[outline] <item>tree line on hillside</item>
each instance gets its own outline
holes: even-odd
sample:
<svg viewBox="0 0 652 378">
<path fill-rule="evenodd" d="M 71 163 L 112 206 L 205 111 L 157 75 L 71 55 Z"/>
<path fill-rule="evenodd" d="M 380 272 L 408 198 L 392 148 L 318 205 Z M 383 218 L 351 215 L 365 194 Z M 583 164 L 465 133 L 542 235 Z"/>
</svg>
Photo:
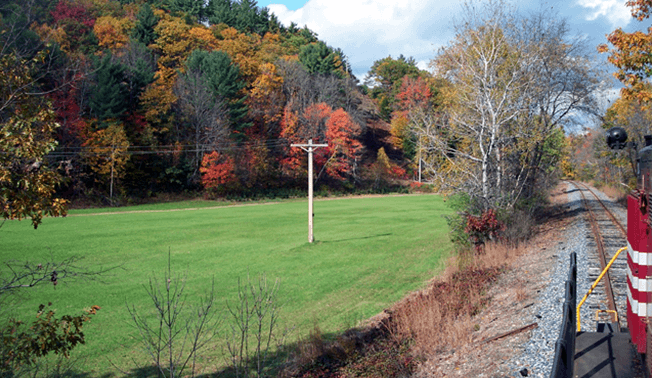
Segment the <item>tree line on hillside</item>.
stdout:
<svg viewBox="0 0 652 378">
<path fill-rule="evenodd" d="M 21 107 L 47 110 L 51 124 L 56 123 L 56 147 L 47 154 L 50 165 L 66 175 L 59 190 L 67 199 L 82 196 L 104 197 L 112 190 L 123 197 L 206 188 L 218 192 L 252 192 L 285 187 L 303 187 L 306 165 L 289 146 L 291 142 L 313 140 L 330 144 L 316 159 L 316 171 L 324 171 L 318 181 L 337 189 L 363 183 L 370 160 L 362 143 L 368 123 L 374 119 L 373 107 L 357 85 L 343 51 L 325 45 L 310 29 L 281 25 L 274 15 L 252 1 L 152 1 L 64 0 L 56 2 L 30 0 L 25 3 L 13 1 L 2 6 L 2 60 L 5 71 L 25 69 L 21 76 L 4 76 L 1 115 L 3 123 L 16 116 Z M 203 182 L 201 171 L 219 179 Z"/>
<path fill-rule="evenodd" d="M 265 8 L 260 9 L 255 1 L 107 0 L 11 1 L 2 6 L 2 65 L 6 72 L 22 71 L 20 75 L 4 75 L 0 115 L 3 123 L 34 116 L 19 109 L 38 109 L 46 133 L 57 130 L 46 156 L 53 174 L 63 175 L 57 192 L 66 199 L 151 196 L 157 193 L 202 190 L 211 195 L 251 194 L 305 187 L 308 164 L 301 150 L 291 148 L 290 143 L 329 143 L 329 148 L 319 149 L 314 158 L 318 184 L 338 190 L 378 188 L 400 179 L 421 177 L 442 192 L 466 192 L 489 207 L 512 207 L 522 198 L 532 197 L 532 190 L 558 161 L 563 137 L 562 126 L 577 111 L 593 111 L 592 96 L 599 82 L 595 68 L 581 41 L 571 35 L 565 21 L 543 14 L 520 16 L 501 3 L 469 4 L 468 18 L 458 26 L 456 38 L 439 51 L 431 63 L 432 72 L 419 69 L 413 58 L 389 56 L 374 62 L 362 86 L 353 75 L 343 52 L 318 40 L 314 32 L 293 24 L 286 28 Z"/>
</svg>

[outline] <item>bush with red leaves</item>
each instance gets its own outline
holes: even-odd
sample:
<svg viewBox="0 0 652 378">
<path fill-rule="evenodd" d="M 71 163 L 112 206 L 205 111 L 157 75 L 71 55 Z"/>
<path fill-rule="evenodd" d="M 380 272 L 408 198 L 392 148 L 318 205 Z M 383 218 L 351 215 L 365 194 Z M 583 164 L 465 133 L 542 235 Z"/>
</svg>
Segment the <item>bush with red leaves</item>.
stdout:
<svg viewBox="0 0 652 378">
<path fill-rule="evenodd" d="M 476 247 L 476 249 L 480 250 L 487 240 L 496 240 L 500 239 L 500 236 L 505 227 L 504 223 L 497 218 L 496 210 L 490 209 L 481 213 L 481 216 L 467 215 L 467 219 L 466 226 L 464 231 L 468 236 L 470 240 Z"/>
</svg>

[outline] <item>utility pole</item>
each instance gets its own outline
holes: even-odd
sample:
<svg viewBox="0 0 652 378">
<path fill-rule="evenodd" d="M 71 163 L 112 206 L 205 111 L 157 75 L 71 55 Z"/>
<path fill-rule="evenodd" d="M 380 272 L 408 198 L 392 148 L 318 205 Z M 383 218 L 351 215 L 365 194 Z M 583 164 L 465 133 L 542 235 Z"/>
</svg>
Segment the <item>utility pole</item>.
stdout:
<svg viewBox="0 0 652 378">
<path fill-rule="evenodd" d="M 113 206 L 113 191 L 114 173 L 115 153 L 115 145 L 112 146 L 111 157 L 111 172 L 110 191 L 110 196 L 111 206 Z"/>
<path fill-rule="evenodd" d="M 313 153 L 314 149 L 321 147 L 328 147 L 328 144 L 313 144 L 311 139 L 309 139 L 308 144 L 291 144 L 291 147 L 298 147 L 309 153 L 308 154 L 308 186 L 309 208 L 308 212 L 309 222 L 309 231 L 308 240 L 310 244 L 314 241 L 313 232 L 313 167 Z"/>
<path fill-rule="evenodd" d="M 418 172 L 419 170 L 418 177 L 418 182 L 420 183 L 422 182 L 422 178 L 421 174 L 422 170 L 422 165 L 421 146 L 421 139 L 419 136 L 418 151 L 419 165 Z"/>
</svg>

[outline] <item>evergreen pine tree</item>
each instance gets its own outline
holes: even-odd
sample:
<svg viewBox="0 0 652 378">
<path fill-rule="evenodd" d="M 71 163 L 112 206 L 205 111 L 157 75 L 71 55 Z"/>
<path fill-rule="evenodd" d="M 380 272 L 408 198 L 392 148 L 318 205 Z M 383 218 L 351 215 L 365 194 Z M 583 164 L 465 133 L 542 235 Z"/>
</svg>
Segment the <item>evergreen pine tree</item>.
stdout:
<svg viewBox="0 0 652 378">
<path fill-rule="evenodd" d="M 239 93 L 244 86 L 240 73 L 239 68 L 233 64 L 228 54 L 220 51 L 209 52 L 201 50 L 194 50 L 188 58 L 186 65 L 189 71 L 199 72 L 215 95 L 228 100 L 230 122 L 233 130 L 238 132 L 237 135 L 242 135 L 242 131 L 251 125 L 245 121 L 248 109 L 245 103 L 246 98 Z"/>
<path fill-rule="evenodd" d="M 170 11 L 177 13 L 185 13 L 193 17 L 197 20 L 201 21 L 204 17 L 204 0 L 168 0 L 168 7 Z"/>
<path fill-rule="evenodd" d="M 233 4 L 232 0 L 209 0 L 209 1 L 206 13 L 207 12 L 209 23 L 214 25 L 222 23 L 231 26 L 235 26 L 235 14 L 233 8 Z"/>
<path fill-rule="evenodd" d="M 256 33 L 262 35 L 267 31 L 267 19 L 264 19 L 260 13 L 256 0 L 241 0 L 235 8 L 236 10 L 236 29 L 246 32 Z"/>
<path fill-rule="evenodd" d="M 322 42 L 317 42 L 319 43 L 302 46 L 299 53 L 299 60 L 310 74 L 328 74 L 333 73 L 340 67 L 337 63 L 336 56 L 332 49 L 327 46 Z"/>
<path fill-rule="evenodd" d="M 132 35 L 133 38 L 146 46 L 154 42 L 157 37 L 156 33 L 154 32 L 154 28 L 158 22 L 158 18 L 154 14 L 149 4 L 145 2 L 142 6 L 137 16 L 137 22 L 133 30 Z"/>
<path fill-rule="evenodd" d="M 151 52 L 147 47 L 140 43 L 132 41 L 132 54 L 136 60 L 129 63 L 125 63 L 125 80 L 127 87 L 127 92 L 129 97 L 128 101 L 131 109 L 136 109 L 139 104 L 139 97 L 146 86 L 155 81 L 155 71 Z"/>
<path fill-rule="evenodd" d="M 106 56 L 96 63 L 97 68 L 96 75 L 96 83 L 90 102 L 90 106 L 91 114 L 101 120 L 114 119 L 123 114 L 127 106 L 126 100 L 127 96 L 126 88 L 123 82 L 124 78 L 124 68 L 121 64 L 112 62 L 111 55 L 109 52 Z"/>
</svg>

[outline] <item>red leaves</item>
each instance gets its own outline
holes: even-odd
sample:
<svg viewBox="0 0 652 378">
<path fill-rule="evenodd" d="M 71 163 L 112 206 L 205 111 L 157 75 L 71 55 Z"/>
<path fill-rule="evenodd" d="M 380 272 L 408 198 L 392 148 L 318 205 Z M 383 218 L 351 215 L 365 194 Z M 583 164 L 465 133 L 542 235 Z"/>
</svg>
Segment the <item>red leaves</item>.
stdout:
<svg viewBox="0 0 652 378">
<path fill-rule="evenodd" d="M 326 138 L 329 146 L 328 149 L 329 155 L 334 157 L 326 168 L 327 173 L 331 176 L 343 182 L 346 176 L 351 174 L 353 169 L 356 157 L 360 152 L 362 146 L 354 137 L 359 134 L 360 128 L 349 116 L 344 110 L 340 108 L 331 114 L 326 124 Z"/>
<path fill-rule="evenodd" d="M 405 76 L 402 81 L 400 91 L 396 96 L 398 103 L 398 108 L 403 111 L 412 109 L 416 107 L 422 107 L 426 106 L 432 95 L 429 87 L 425 81 L 420 77 L 415 79 Z"/>
<path fill-rule="evenodd" d="M 317 173 L 325 166 L 326 173 L 332 178 L 338 181 L 344 181 L 353 171 L 357 155 L 361 152 L 362 146 L 356 138 L 360 131 L 360 126 L 351 119 L 347 112 L 340 108 L 334 111 L 325 103 L 311 104 L 304 109 L 300 116 L 286 106 L 281 123 L 281 137 L 288 139 L 292 143 L 305 143 L 311 138 L 315 144 L 327 142 L 328 147 L 316 149 L 314 153 L 314 168 Z M 296 171 L 303 166 L 305 171 L 305 155 L 303 151 L 297 148 L 290 148 L 281 163 L 284 173 L 290 176 L 297 177 L 300 173 Z"/>
<path fill-rule="evenodd" d="M 53 101 L 53 108 L 54 106 L 57 122 L 62 126 L 59 130 L 59 141 L 65 143 L 69 143 L 71 138 L 79 138 L 86 132 L 87 124 L 81 116 L 81 110 L 77 100 L 78 90 L 74 89 L 67 91 L 58 91 L 51 94 L 50 97 Z"/>
<path fill-rule="evenodd" d="M 71 20 L 75 21 L 83 25 L 89 29 L 94 26 L 95 20 L 90 14 L 87 8 L 82 5 L 78 5 L 67 1 L 61 1 L 57 4 L 56 9 L 50 13 L 54 19 L 55 23 L 67 22 Z"/>
<path fill-rule="evenodd" d="M 210 189 L 214 188 L 219 189 L 223 187 L 235 184 L 238 181 L 234 171 L 234 162 L 232 158 L 214 151 L 203 157 L 200 171 L 202 174 L 202 183 L 206 189 Z"/>
<path fill-rule="evenodd" d="M 467 224 L 465 228 L 465 233 L 467 233 L 472 242 L 476 245 L 476 248 L 480 249 L 483 244 L 488 240 L 495 240 L 499 238 L 500 232 L 504 230 L 505 226 L 497 217 L 495 210 L 491 209 L 485 211 L 479 216 L 467 215 Z"/>
</svg>

